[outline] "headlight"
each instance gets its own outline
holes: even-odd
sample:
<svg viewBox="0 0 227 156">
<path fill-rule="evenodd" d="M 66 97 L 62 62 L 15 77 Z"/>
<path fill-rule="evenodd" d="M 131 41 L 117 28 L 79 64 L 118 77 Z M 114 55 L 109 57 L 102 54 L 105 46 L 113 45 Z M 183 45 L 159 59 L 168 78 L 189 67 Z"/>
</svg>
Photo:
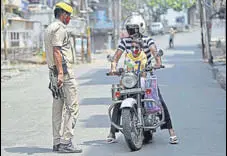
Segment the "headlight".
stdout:
<svg viewBox="0 0 227 156">
<path fill-rule="evenodd" d="M 137 83 L 137 76 L 133 73 L 125 73 L 123 77 L 122 78 L 122 84 L 127 88 L 133 88 Z"/>
</svg>

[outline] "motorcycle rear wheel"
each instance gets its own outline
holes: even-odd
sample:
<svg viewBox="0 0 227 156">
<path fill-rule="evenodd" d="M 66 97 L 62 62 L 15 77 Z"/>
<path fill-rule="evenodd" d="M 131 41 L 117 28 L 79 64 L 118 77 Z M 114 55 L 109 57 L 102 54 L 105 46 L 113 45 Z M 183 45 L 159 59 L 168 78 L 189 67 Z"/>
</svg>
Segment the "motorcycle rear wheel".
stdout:
<svg viewBox="0 0 227 156">
<path fill-rule="evenodd" d="M 138 121 L 138 120 L 134 111 L 134 109 L 128 108 L 123 108 L 122 111 L 122 122 L 123 132 L 124 136 L 129 148 L 133 151 L 137 151 L 137 150 L 141 149 L 143 142 L 143 132 L 142 128 L 138 128 L 136 124 L 137 124 L 136 121 Z"/>
</svg>

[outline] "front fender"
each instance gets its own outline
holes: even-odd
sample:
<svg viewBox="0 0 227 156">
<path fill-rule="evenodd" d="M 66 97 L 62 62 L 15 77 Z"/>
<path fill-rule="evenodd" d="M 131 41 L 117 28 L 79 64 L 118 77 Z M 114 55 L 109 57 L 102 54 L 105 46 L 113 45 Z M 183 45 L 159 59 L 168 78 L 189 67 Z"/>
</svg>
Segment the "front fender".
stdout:
<svg viewBox="0 0 227 156">
<path fill-rule="evenodd" d="M 135 99 L 131 98 L 126 98 L 128 99 L 123 100 L 121 104 L 120 109 L 125 108 L 132 108 L 134 104 L 135 106 L 137 103 Z"/>
</svg>

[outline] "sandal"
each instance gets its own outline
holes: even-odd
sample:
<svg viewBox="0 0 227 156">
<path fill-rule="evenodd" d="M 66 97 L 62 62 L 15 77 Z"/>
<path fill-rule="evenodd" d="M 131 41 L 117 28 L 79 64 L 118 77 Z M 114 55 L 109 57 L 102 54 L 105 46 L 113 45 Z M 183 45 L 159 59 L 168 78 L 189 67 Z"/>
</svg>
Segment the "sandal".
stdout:
<svg viewBox="0 0 227 156">
<path fill-rule="evenodd" d="M 117 141 L 115 135 L 111 134 L 107 137 L 107 143 L 116 143 Z"/>
<path fill-rule="evenodd" d="M 114 138 L 108 137 L 107 139 L 107 143 L 116 143 L 118 141 Z"/>
<path fill-rule="evenodd" d="M 178 142 L 177 136 L 171 136 L 169 142 L 171 144 L 177 144 Z"/>
</svg>

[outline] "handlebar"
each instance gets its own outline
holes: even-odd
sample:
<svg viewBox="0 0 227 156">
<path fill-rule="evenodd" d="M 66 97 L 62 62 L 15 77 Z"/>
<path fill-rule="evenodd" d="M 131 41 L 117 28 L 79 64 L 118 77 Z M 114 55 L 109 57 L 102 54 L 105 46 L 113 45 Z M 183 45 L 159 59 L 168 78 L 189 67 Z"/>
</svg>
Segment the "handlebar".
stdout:
<svg viewBox="0 0 227 156">
<path fill-rule="evenodd" d="M 123 68 L 119 68 L 119 71 L 113 72 L 109 72 L 105 74 L 108 76 L 120 76 L 124 71 L 124 69 Z M 145 72 L 149 72 L 153 70 L 161 69 L 162 68 L 166 68 L 164 67 L 166 66 L 162 65 L 159 67 L 154 67 L 154 66 L 150 68 L 146 68 L 142 71 Z"/>
<path fill-rule="evenodd" d="M 111 72 L 105 74 L 108 76 L 119 76 L 124 72 L 124 68 L 119 68 L 118 71 L 114 72 Z"/>
<path fill-rule="evenodd" d="M 105 74 L 108 76 L 120 76 L 122 74 L 119 72 L 110 72 Z"/>
<path fill-rule="evenodd" d="M 154 67 L 156 66 L 149 67 L 144 69 L 144 71 L 148 71 L 147 72 L 154 70 L 153 69 L 155 70 L 163 68 L 166 68 L 164 67 L 166 66 L 162 65 L 159 67 Z"/>
</svg>

